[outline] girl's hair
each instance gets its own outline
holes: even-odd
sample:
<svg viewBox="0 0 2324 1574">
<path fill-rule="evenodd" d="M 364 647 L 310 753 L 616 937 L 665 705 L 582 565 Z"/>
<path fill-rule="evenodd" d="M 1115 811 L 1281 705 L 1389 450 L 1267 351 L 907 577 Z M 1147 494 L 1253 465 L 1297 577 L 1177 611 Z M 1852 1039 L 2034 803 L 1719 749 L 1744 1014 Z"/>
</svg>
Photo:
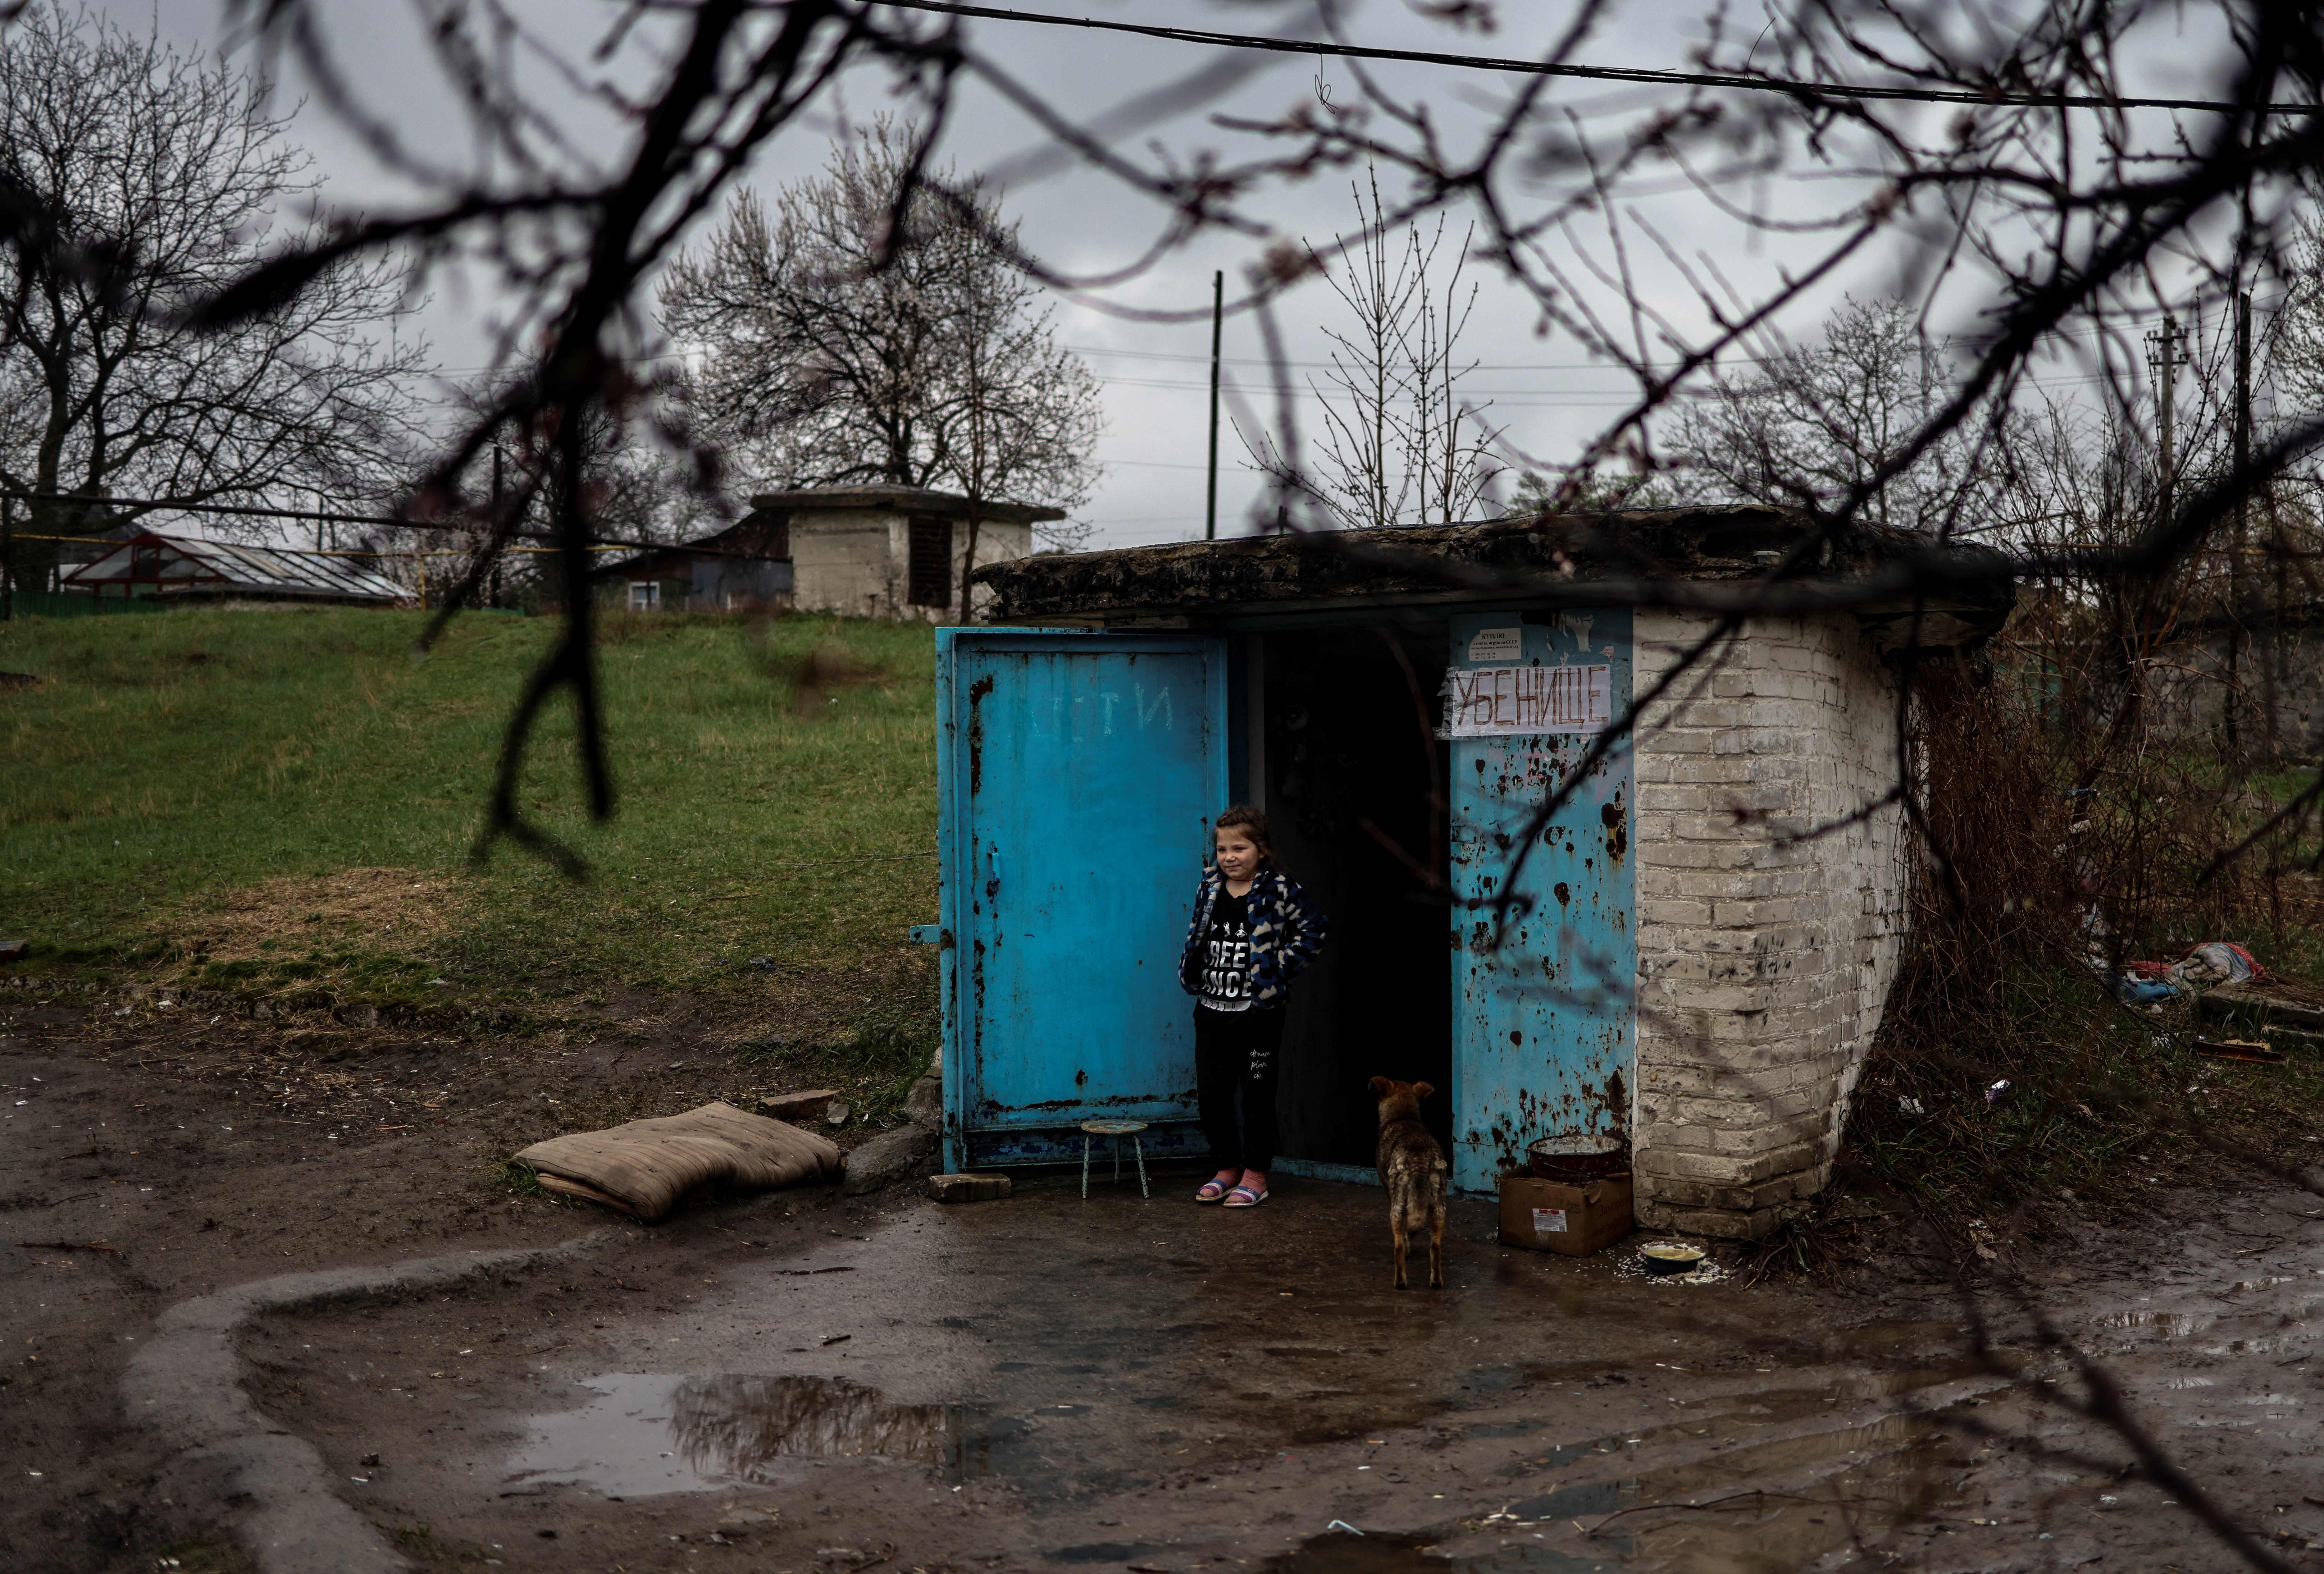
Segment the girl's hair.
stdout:
<svg viewBox="0 0 2324 1574">
<path fill-rule="evenodd" d="M 1215 829 L 1222 831 L 1231 828 L 1243 828 L 1262 853 L 1271 856 L 1272 850 L 1267 819 L 1263 811 L 1250 805 L 1236 804 L 1222 810 L 1215 822 Z"/>
</svg>

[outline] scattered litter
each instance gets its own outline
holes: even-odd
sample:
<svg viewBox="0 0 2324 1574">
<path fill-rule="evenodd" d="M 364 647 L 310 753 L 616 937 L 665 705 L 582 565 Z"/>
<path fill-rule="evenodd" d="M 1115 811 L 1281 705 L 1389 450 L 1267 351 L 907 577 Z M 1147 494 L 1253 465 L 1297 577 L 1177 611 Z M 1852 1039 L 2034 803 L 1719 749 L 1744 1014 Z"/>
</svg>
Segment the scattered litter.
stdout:
<svg viewBox="0 0 2324 1574">
<path fill-rule="evenodd" d="M 1926 1110 L 1922 1102 L 1917 1097 L 1907 1096 L 1898 1097 L 1898 1108 L 1901 1113 L 1909 1116 L 1918 1117 L 1925 1116 Z"/>
<path fill-rule="evenodd" d="M 0 940 L 0 961 L 11 961 L 22 959 L 29 954 L 30 942 L 20 940 Z"/>
<path fill-rule="evenodd" d="M 1989 1104 L 1997 1102 L 2012 1086 L 2010 1079 L 2003 1079 L 1993 1083 L 1985 1090 L 1985 1099 Z"/>
<path fill-rule="evenodd" d="M 927 1182 L 927 1195 L 939 1202 L 956 1203 L 1008 1199 L 1012 1194 L 1013 1180 L 1010 1176 L 982 1173 L 945 1173 L 928 1176 Z"/>
<path fill-rule="evenodd" d="M 2217 1058 L 2269 1064 L 2282 1064 L 2287 1058 L 2283 1051 L 2264 1042 L 2246 1040 L 2213 1040 L 2198 1038 L 2196 1046 L 2200 1053 Z"/>
<path fill-rule="evenodd" d="M 2168 971 L 2167 977 L 2182 987 L 2202 989 L 2219 984 L 2237 984 L 2265 979 L 2269 975 L 2245 947 L 2229 942 L 2213 941 L 2194 945 Z"/>
<path fill-rule="evenodd" d="M 1327 1524 L 1326 1531 L 1340 1530 L 1360 1536 L 1366 1535 L 1362 1531 L 1343 1520 L 1334 1519 Z"/>
<path fill-rule="evenodd" d="M 101 1242 L 79 1243 L 61 1241 L 31 1242 L 13 1243 L 24 1249 L 45 1249 L 67 1251 L 119 1252 L 119 1247 Z"/>
<path fill-rule="evenodd" d="M 826 1347 L 852 1339 L 853 1334 L 840 1333 L 824 1336 L 819 1342 L 822 1346 Z"/>
<path fill-rule="evenodd" d="M 835 1176 L 843 1164 L 837 1144 L 795 1126 L 715 1101 L 676 1116 L 641 1120 L 597 1132 L 574 1134 L 535 1143 L 514 1155 L 513 1162 L 534 1171 L 544 1189 L 603 1203 L 647 1223 L 661 1219 L 684 1194 L 714 1181 L 745 1190 L 766 1190 Z"/>
<path fill-rule="evenodd" d="M 769 1117 L 798 1124 L 827 1116 L 832 1106 L 842 1103 L 836 1090 L 817 1088 L 804 1091 L 762 1096 L 760 1100 L 760 1110 Z"/>
<path fill-rule="evenodd" d="M 770 956 L 761 956 L 751 957 L 747 965 L 754 969 L 770 972 L 776 970 L 777 965 L 775 959 Z"/>
</svg>

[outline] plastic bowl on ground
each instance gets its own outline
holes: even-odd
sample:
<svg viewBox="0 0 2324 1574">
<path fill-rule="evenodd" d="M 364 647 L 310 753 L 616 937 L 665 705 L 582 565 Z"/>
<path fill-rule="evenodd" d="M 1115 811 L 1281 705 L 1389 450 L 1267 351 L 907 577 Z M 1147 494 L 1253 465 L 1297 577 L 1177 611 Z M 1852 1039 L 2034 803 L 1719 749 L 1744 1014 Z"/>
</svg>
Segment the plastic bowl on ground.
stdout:
<svg viewBox="0 0 2324 1574">
<path fill-rule="evenodd" d="M 1676 1275 L 1693 1272 L 1707 1255 L 1705 1248 L 1677 1241 L 1655 1241 L 1643 1244 L 1638 1249 L 1640 1256 L 1650 1273 L 1658 1275 Z"/>
</svg>

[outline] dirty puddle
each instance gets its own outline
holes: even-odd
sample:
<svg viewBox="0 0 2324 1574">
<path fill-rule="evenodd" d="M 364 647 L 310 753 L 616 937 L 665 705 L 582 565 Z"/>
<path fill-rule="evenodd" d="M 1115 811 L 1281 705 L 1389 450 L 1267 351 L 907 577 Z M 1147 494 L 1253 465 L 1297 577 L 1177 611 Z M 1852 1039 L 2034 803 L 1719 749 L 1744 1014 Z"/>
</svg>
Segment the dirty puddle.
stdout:
<svg viewBox="0 0 2324 1574">
<path fill-rule="evenodd" d="M 511 1487 L 582 1486 L 617 1500 L 795 1479 L 807 1460 L 873 1458 L 916 1463 L 939 1470 L 948 1481 L 988 1471 L 983 1412 L 963 1404 L 890 1404 L 875 1390 L 839 1378 L 724 1374 L 713 1376 L 615 1372 L 579 1380 L 598 1397 L 577 1409 L 530 1418 L 507 1479 Z"/>
<path fill-rule="evenodd" d="M 1840 1322 L 1803 1297 L 1722 1284 L 1674 1292 L 1619 1280 L 1608 1266 L 1499 1251 L 1480 1209 L 1462 1216 L 1446 1294 L 1398 1294 L 1351 1278 L 1378 1257 L 1377 1196 L 1286 1189 L 1271 1222 L 1027 1187 L 1006 1208 L 902 1208 L 851 1233 L 815 1221 L 770 1257 L 752 1242 L 718 1243 L 715 1273 L 672 1273 L 649 1307 L 594 1312 L 542 1287 L 530 1323 L 602 1317 L 561 1353 L 548 1335 L 489 1385 L 491 1413 L 355 1365 L 386 1340 L 420 1355 L 455 1340 L 424 1307 L 381 1310 L 369 1346 L 328 1345 L 320 1315 L 272 1353 L 347 1442 L 412 1461 L 378 1512 L 455 1527 L 497 1559 L 517 1553 L 501 1527 L 523 1514 L 608 1546 L 666 1546 L 735 1532 L 719 1501 L 744 1488 L 769 1546 L 895 1545 L 915 1563 L 1000 1558 L 1009 1567 L 1192 1569 L 1217 1560 L 1250 1568 L 1584 1571 L 1839 1569 L 1864 1559 L 1940 1573 L 2180 1563 L 2200 1533 L 2160 1492 L 2118 1478 L 2116 1442 L 1968 1360 L 1961 1319 Z M 2298 1490 L 2324 1463 L 2305 1416 L 2316 1394 L 2306 1356 L 2323 1279 L 2290 1246 L 2260 1273 L 2221 1242 L 2189 1236 L 2138 1274 L 2049 1292 L 2046 1319 L 2102 1360 L 2177 1456 L 2253 1523 L 2304 1544 L 2324 1528 Z M 2028 1327 L 2001 1321 L 1995 1342 L 2034 1376 L 2067 1375 Z M 414 1433 L 461 1434 L 433 1466 Z"/>
</svg>

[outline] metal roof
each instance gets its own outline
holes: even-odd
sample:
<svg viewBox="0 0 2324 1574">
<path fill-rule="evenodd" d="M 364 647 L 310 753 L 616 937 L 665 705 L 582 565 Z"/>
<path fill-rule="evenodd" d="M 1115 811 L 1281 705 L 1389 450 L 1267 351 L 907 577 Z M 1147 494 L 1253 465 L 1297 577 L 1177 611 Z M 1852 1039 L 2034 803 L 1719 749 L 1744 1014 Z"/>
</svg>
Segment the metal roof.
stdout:
<svg viewBox="0 0 2324 1574">
<path fill-rule="evenodd" d="M 154 583 L 162 593 L 222 590 L 254 596 L 390 603 L 410 598 L 410 589 L 346 558 L 315 551 L 170 536 L 145 531 L 102 557 L 63 576 L 63 583 L 94 589 L 109 583 Z M 138 550 L 161 548 L 159 562 L 138 563 Z"/>
</svg>

